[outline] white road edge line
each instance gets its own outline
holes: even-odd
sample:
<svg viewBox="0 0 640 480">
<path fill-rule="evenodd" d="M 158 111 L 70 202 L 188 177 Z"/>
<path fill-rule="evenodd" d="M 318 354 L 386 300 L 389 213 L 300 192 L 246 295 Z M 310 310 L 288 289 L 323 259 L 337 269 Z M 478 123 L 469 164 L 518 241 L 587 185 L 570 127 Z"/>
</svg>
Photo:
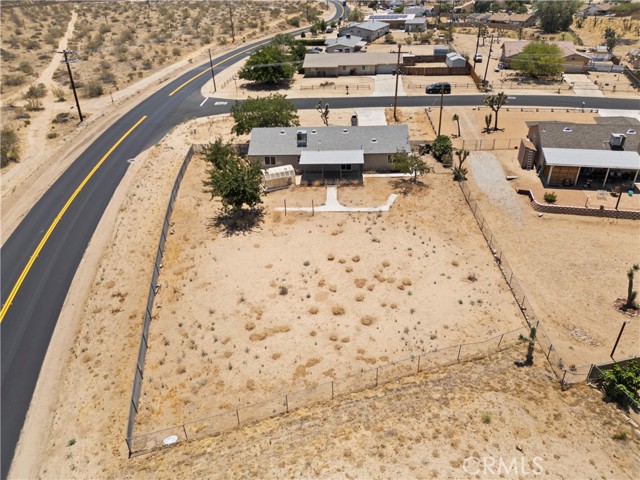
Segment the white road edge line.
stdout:
<svg viewBox="0 0 640 480">
<path fill-rule="evenodd" d="M 209 97 L 206 97 L 200 105 L 200 107 L 202 107 L 206 101 L 207 101 Z"/>
</svg>

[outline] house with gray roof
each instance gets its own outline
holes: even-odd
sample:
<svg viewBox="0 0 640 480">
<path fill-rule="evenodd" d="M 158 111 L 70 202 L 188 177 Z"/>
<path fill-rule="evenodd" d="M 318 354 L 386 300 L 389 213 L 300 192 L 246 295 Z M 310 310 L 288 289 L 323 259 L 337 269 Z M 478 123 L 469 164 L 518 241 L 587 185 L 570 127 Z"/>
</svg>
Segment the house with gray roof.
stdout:
<svg viewBox="0 0 640 480">
<path fill-rule="evenodd" d="M 350 25 L 340 29 L 338 36 L 342 37 L 348 35 L 361 37 L 365 41 L 370 43 L 380 38 L 389 33 L 389 24 L 377 21 L 366 21 L 368 22 Z"/>
<path fill-rule="evenodd" d="M 251 133 L 248 154 L 249 159 L 258 162 L 266 167 L 292 165 L 297 171 L 302 173 L 304 181 L 328 179 L 348 179 L 361 181 L 364 170 L 388 171 L 392 169 L 391 155 L 400 150 L 411 152 L 408 125 L 383 126 L 347 126 L 268 128 L 254 128 Z"/>
<path fill-rule="evenodd" d="M 306 55 L 302 66 L 305 76 L 310 77 L 344 76 L 349 75 L 363 75 L 392 74 L 398 67 L 398 58 L 397 54 L 389 53 L 371 53 L 358 52 L 354 53 L 349 53 L 317 54 Z M 400 57 L 400 67 L 402 66 L 403 56 Z"/>
<path fill-rule="evenodd" d="M 518 157 L 522 168 L 536 166 L 542 181 L 545 185 L 556 185 L 607 188 L 617 184 L 633 188 L 638 179 L 640 168 L 640 123 L 633 118 L 598 118 L 596 124 L 583 124 L 567 122 L 526 122 L 529 129 L 527 140 L 521 143 Z"/>
<path fill-rule="evenodd" d="M 422 32 L 426 31 L 426 18 L 413 18 L 406 21 L 404 26 L 405 32 Z"/>
<path fill-rule="evenodd" d="M 353 36 L 349 34 L 342 37 L 325 39 L 326 53 L 350 53 L 360 51 L 367 44 L 361 37 Z"/>
</svg>

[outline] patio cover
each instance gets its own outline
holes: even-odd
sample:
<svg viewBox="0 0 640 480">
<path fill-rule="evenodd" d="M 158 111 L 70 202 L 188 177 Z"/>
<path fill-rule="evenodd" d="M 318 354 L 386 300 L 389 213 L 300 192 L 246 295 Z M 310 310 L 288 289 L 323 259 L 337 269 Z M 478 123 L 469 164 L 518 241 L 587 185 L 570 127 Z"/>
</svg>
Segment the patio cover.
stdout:
<svg viewBox="0 0 640 480">
<path fill-rule="evenodd" d="M 549 148 L 543 148 L 545 161 L 547 165 L 560 166 L 568 166 L 590 168 L 636 170 L 640 170 L 640 153 L 633 151 L 607 150 L 577 149 Z"/>
<path fill-rule="evenodd" d="M 302 151 L 300 157 L 299 165 L 332 165 L 355 164 L 364 164 L 363 150 L 343 150 L 341 151 Z"/>
</svg>

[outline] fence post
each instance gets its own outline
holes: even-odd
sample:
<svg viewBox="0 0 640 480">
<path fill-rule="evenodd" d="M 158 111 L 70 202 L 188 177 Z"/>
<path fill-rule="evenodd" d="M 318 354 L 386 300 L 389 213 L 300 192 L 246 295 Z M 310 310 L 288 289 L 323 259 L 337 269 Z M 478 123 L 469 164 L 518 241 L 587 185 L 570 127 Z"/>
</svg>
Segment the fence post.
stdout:
<svg viewBox="0 0 640 480">
<path fill-rule="evenodd" d="M 553 345 L 551 343 L 549 349 L 549 350 L 547 354 L 547 358 L 549 357 L 552 350 L 553 349 Z"/>
<path fill-rule="evenodd" d="M 183 430 L 185 435 L 185 439 L 188 440 L 188 438 L 186 430 L 185 424 L 181 425 L 183 426 Z"/>
<path fill-rule="evenodd" d="M 131 445 L 130 442 L 130 438 L 126 438 L 125 440 L 127 445 L 128 450 L 128 454 L 129 458 L 131 457 L 132 453 Z"/>
<path fill-rule="evenodd" d="M 282 200 L 284 201 L 284 207 L 285 217 L 287 214 L 287 212 L 286 199 Z"/>
<path fill-rule="evenodd" d="M 522 307 L 523 306 L 524 308 L 524 303 L 526 298 L 526 294 L 523 293 Z"/>
<path fill-rule="evenodd" d="M 285 399 L 286 413 L 290 412 L 289 411 L 288 400 L 288 394 L 285 394 Z"/>
<path fill-rule="evenodd" d="M 567 371 L 568 370 L 564 370 L 562 378 L 560 382 L 561 384 L 562 389 L 564 389 L 565 385 L 565 379 Z"/>
<path fill-rule="evenodd" d="M 459 345 L 459 349 L 457 357 L 457 361 L 459 362 L 460 355 L 462 346 L 462 345 L 463 344 Z"/>
<path fill-rule="evenodd" d="M 417 369 L 417 373 L 420 373 L 420 363 L 421 355 L 418 355 L 418 362 Z"/>
<path fill-rule="evenodd" d="M 313 217 L 315 213 L 314 208 L 314 201 L 312 198 L 312 215 Z"/>
<path fill-rule="evenodd" d="M 502 334 L 499 341 L 497 348 L 499 351 L 500 347 L 500 346 L 504 336 L 504 334 Z"/>
<path fill-rule="evenodd" d="M 236 414 L 237 418 L 238 426 L 240 426 L 240 422 L 238 409 L 236 409 Z"/>
<path fill-rule="evenodd" d="M 513 276 L 513 272 L 512 270 L 510 277 L 509 282 L 508 282 L 511 287 Z"/>
</svg>

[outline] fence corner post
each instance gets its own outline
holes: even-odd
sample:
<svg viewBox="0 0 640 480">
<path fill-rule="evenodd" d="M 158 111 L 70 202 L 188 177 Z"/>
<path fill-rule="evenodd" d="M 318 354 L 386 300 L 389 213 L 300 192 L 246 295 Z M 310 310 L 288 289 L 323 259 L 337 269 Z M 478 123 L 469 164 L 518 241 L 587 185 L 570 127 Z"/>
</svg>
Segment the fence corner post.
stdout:
<svg viewBox="0 0 640 480">
<path fill-rule="evenodd" d="M 500 346 L 504 336 L 504 333 L 503 333 L 500 338 L 497 348 L 497 350 L 500 350 Z"/>
<path fill-rule="evenodd" d="M 460 356 L 462 347 L 462 343 L 461 345 L 460 343 L 457 357 L 457 362 L 461 361 L 460 360 Z"/>
<path fill-rule="evenodd" d="M 188 440 L 188 436 L 186 431 L 186 427 L 184 423 L 182 426 L 183 427 L 183 431 L 185 436 L 185 440 Z"/>
</svg>

